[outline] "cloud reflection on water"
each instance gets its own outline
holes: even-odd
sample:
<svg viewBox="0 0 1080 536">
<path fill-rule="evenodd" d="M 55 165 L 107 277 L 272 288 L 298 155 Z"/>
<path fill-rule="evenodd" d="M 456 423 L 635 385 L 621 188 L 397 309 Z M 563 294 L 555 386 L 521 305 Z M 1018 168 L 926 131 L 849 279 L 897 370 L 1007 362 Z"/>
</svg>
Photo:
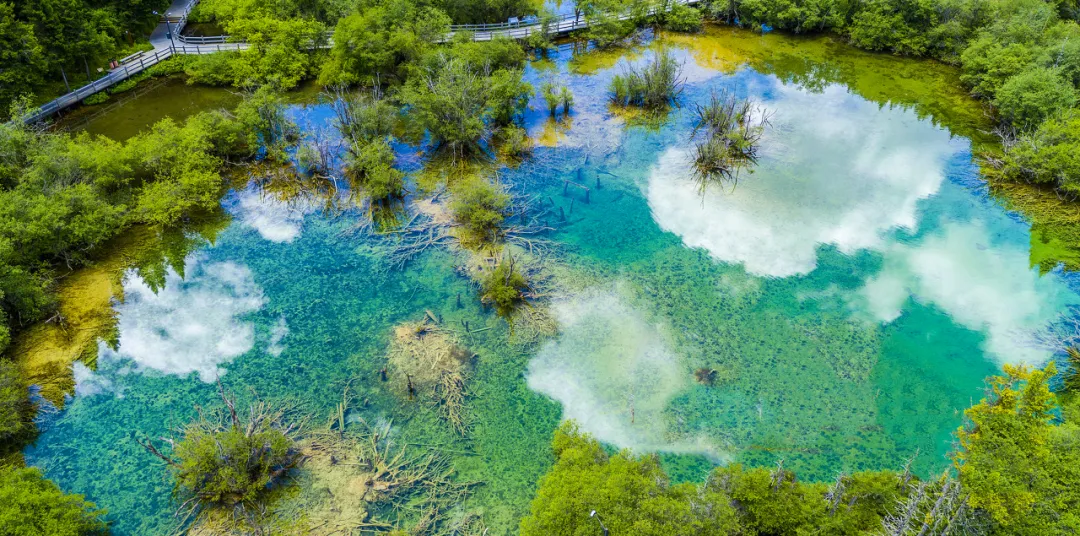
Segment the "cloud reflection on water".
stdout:
<svg viewBox="0 0 1080 536">
<path fill-rule="evenodd" d="M 316 205 L 304 196 L 297 196 L 290 200 L 283 200 L 266 191 L 254 182 L 236 193 L 236 208 L 237 216 L 241 224 L 258 232 L 261 237 L 274 243 L 290 243 L 301 234 L 306 215 L 316 210 Z"/>
<path fill-rule="evenodd" d="M 983 349 L 1000 362 L 1039 364 L 1049 357 L 1047 351 L 1025 343 L 1030 333 L 1043 329 L 1066 305 L 1076 303 L 1078 298 L 1058 276 L 1042 276 L 1030 266 L 1027 249 L 1018 245 L 994 243 L 984 224 L 951 222 L 915 244 L 892 243 L 883 251 L 884 265 L 879 273 L 869 278 L 858 294 L 858 301 L 877 320 L 889 323 L 901 315 L 903 306 L 909 297 L 921 302 L 934 305 L 949 315 L 956 324 L 987 334 Z"/>
<path fill-rule="evenodd" d="M 560 326 L 560 336 L 545 344 L 528 365 L 527 382 L 531 389 L 545 394 L 560 402 L 563 408 L 563 419 L 574 419 L 582 429 L 602 441 L 619 447 L 642 451 L 691 452 L 721 456 L 707 439 L 672 435 L 668 428 L 665 412 L 671 399 L 690 385 L 690 376 L 679 356 L 670 349 L 659 327 L 651 324 L 636 310 L 624 302 L 617 290 L 589 292 L 552 305 Z"/>
<path fill-rule="evenodd" d="M 185 262 L 187 278 L 182 278 L 171 268 L 166 278 L 166 285 L 156 293 L 139 277 L 130 274 L 124 285 L 124 301 L 117 305 L 119 341 L 116 351 L 101 343 L 99 351 L 98 366 L 109 368 L 122 367 L 116 372 L 123 374 L 131 370 L 149 371 L 185 376 L 193 372 L 204 382 L 212 382 L 225 372 L 220 366 L 253 349 L 255 324 L 243 317 L 262 308 L 266 301 L 249 268 L 233 262 L 207 262 L 203 255 L 190 255 Z M 110 384 L 98 378 L 91 378 L 85 374 L 80 386 L 85 394 L 100 392 Z"/>
<path fill-rule="evenodd" d="M 1027 244 L 995 243 L 985 225 L 960 217 L 920 234 L 920 202 L 947 203 L 951 200 L 923 201 L 938 194 L 946 178 L 949 159 L 968 151 L 968 141 L 954 138 L 908 110 L 882 108 L 834 85 L 817 94 L 778 85 L 765 91 L 775 98 L 765 103 L 773 113 L 773 126 L 763 148 L 764 156 L 753 174 L 744 174 L 737 186 L 726 190 L 713 186 L 702 196 L 690 175 L 687 150 L 678 146 L 666 150 L 650 173 L 645 193 L 658 226 L 679 236 L 687 246 L 704 249 L 718 261 L 743 265 L 750 274 L 782 278 L 807 274 L 816 268 L 820 245 L 831 245 L 847 255 L 864 249 L 882 253 L 885 266 L 848 300 L 854 308 L 885 324 L 899 317 L 908 298 L 940 308 L 958 324 L 986 334 L 985 350 L 1000 362 L 1040 363 L 1050 356 L 1047 352 L 1021 343 L 1032 332 L 1043 328 L 1078 297 L 1057 275 L 1042 277 L 1029 266 Z M 898 243 L 900 234 L 919 236 L 913 243 Z"/>
<path fill-rule="evenodd" d="M 774 122 L 763 148 L 766 156 L 752 174 L 745 173 L 734 190 L 712 187 L 702 196 L 689 171 L 689 151 L 682 147 L 667 149 L 651 172 L 645 192 L 655 220 L 664 229 L 679 235 L 688 246 L 702 248 L 720 261 L 743 264 L 747 271 L 756 275 L 782 277 L 810 273 L 817 265 L 817 246 L 830 243 L 845 253 L 884 246 L 886 232 L 896 228 L 916 228 L 916 202 L 934 194 L 945 178 L 944 165 L 950 157 L 966 149 L 966 142 L 950 139 L 948 133 L 918 119 L 911 111 L 883 110 L 835 85 L 816 95 L 780 85 L 772 91 L 776 98 L 767 102 Z"/>
</svg>

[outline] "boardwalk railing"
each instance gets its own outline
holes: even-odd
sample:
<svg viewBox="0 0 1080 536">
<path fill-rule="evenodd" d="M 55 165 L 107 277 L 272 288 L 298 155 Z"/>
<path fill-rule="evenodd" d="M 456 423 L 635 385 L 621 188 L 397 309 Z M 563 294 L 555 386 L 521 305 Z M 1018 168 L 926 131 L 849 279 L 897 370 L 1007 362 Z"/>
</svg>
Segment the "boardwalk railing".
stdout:
<svg viewBox="0 0 1080 536">
<path fill-rule="evenodd" d="M 54 100 L 47 103 L 27 118 L 27 122 L 37 122 L 100 91 L 129 78 L 176 54 L 206 54 L 228 50 L 241 50 L 248 47 L 243 41 L 229 42 L 229 36 L 183 37 L 180 33 L 187 22 L 187 17 L 198 0 L 189 4 L 172 28 L 173 39 L 181 43 L 149 53 L 137 53 L 122 59 L 119 67 L 112 70 L 105 76 Z M 589 24 L 586 18 L 567 15 L 551 21 L 528 20 L 509 23 L 460 25 L 452 25 L 450 33 L 444 41 L 448 40 L 457 33 L 470 32 L 474 41 L 488 41 L 498 36 L 504 36 L 514 39 L 521 39 L 536 33 L 545 32 L 550 35 L 559 35 L 587 28 Z M 665 8 L 655 7 L 643 14 L 628 11 L 618 15 L 617 19 L 624 20 L 642 15 L 649 16 L 662 12 Z M 673 3 L 696 4 L 701 0 L 673 0 Z M 327 44 L 334 33 L 327 32 Z"/>
<path fill-rule="evenodd" d="M 125 58 L 126 62 L 103 77 L 45 104 L 28 118 L 27 122 L 34 123 L 62 109 L 72 105 L 96 93 L 122 81 L 171 57 L 174 53 L 170 48 L 150 53 L 139 53 Z"/>
</svg>

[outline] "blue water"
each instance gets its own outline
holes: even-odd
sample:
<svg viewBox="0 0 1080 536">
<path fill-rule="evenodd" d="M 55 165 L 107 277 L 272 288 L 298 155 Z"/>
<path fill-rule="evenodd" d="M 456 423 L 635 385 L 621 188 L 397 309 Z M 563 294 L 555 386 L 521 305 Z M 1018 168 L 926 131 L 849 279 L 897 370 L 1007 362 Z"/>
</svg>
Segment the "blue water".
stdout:
<svg viewBox="0 0 1080 536">
<path fill-rule="evenodd" d="M 572 61 L 568 53 L 526 70 L 531 83 L 555 76 L 575 93 L 572 117 L 552 120 L 536 98 L 525 120 L 530 134 L 546 142 L 521 166 L 500 169 L 500 182 L 512 191 L 546 200 L 554 253 L 543 261 L 552 295 L 536 303 L 558 321 L 559 334 L 524 343 L 499 316 L 479 304 L 475 284 L 455 269 L 465 258 L 456 248 L 433 248 L 399 271 L 386 265 L 387 243 L 358 228 L 368 215 L 345 200 L 326 212 L 326 200 L 312 195 L 280 196 L 268 184 L 239 186 L 222 201 L 233 222 L 213 242 L 188 253 L 182 275 L 173 269 L 156 293 L 133 272 L 125 282 L 125 301 L 116 305 L 121 335 L 118 350 L 102 347 L 96 370 L 76 365 L 77 389 L 64 411 L 43 423 L 43 434 L 25 457 L 61 485 L 109 509 L 116 534 L 163 534 L 175 524 L 168 472 L 134 440 L 165 435 L 194 416 L 196 405 L 215 406 L 217 378 L 244 402 L 254 397 L 296 403 L 322 424 L 350 381 L 356 414 L 370 421 L 391 421 L 401 441 L 441 446 L 451 453 L 462 479 L 484 481 L 465 508 L 481 511 L 493 534 L 512 534 L 551 458 L 547 443 L 561 418 L 571 418 L 611 447 L 663 453 L 665 464 L 677 479 L 696 479 L 716 463 L 774 464 L 780 458 L 803 479 L 829 480 L 839 471 L 897 468 L 918 451 L 915 468 L 923 476 L 942 470 L 960 412 L 981 395 L 982 380 L 1006 363 L 1040 364 L 1051 355 L 1029 340 L 1079 300 L 1073 278 L 1056 270 L 1042 276 L 1029 265 L 1030 226 L 989 196 L 973 162 L 970 142 L 904 106 L 881 107 L 836 83 L 808 89 L 752 69 L 718 72 L 677 48 L 688 81 L 680 103 L 663 122 L 628 119 L 608 107 L 606 85 L 628 60 L 643 61 L 651 52 Z M 431 406 L 402 400 L 379 376 L 394 325 L 422 317 L 430 309 L 451 326 L 467 320 L 474 330 L 461 341 L 480 356 L 468 380 L 473 427 L 465 439 L 457 436 Z M 699 191 L 686 169 L 693 104 L 724 88 L 752 98 L 773 114 L 759 163 L 733 187 Z M 324 105 L 292 109 L 306 133 L 329 128 L 331 115 Z M 418 147 L 398 144 L 404 169 L 416 170 Z M 714 386 L 694 382 L 698 367 L 717 370 Z M 566 179 L 591 187 L 588 201 L 574 188 L 563 194 Z"/>
</svg>

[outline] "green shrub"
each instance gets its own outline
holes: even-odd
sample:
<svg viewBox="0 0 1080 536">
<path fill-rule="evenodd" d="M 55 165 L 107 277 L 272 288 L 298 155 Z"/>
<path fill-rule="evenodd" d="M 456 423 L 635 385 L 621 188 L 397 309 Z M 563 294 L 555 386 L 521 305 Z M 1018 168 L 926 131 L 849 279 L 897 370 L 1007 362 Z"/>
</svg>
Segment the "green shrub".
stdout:
<svg viewBox="0 0 1080 536">
<path fill-rule="evenodd" d="M 500 130 L 500 142 L 499 149 L 503 154 L 513 158 L 521 158 L 531 153 L 532 149 L 531 141 L 524 128 L 516 125 L 510 125 Z"/>
<path fill-rule="evenodd" d="M 569 114 L 570 109 L 574 102 L 573 94 L 568 87 L 564 86 L 560 88 L 559 95 L 559 101 L 562 105 L 564 114 Z"/>
<path fill-rule="evenodd" d="M 111 94 L 116 94 L 126 92 L 136 87 L 140 80 L 140 79 L 133 77 L 125 80 L 111 87 L 107 91 Z"/>
<path fill-rule="evenodd" d="M 1006 152 L 1004 160 L 1004 168 L 1006 175 L 1014 179 L 1053 185 L 1072 196 L 1080 196 L 1080 111 L 1074 110 L 1067 115 L 1049 119 L 1033 132 L 1022 134 Z"/>
<path fill-rule="evenodd" d="M 550 115 L 554 117 L 557 113 L 557 111 L 560 101 L 558 86 L 554 82 L 548 81 L 542 85 L 541 93 L 549 110 Z"/>
<path fill-rule="evenodd" d="M 23 438 L 33 431 L 34 427 L 32 423 L 33 413 L 33 407 L 29 399 L 28 387 L 23 379 L 18 366 L 14 362 L 0 357 L 0 453 L 6 451 L 8 446 L 16 446 L 19 439 Z M 6 325 L 3 330 L 6 337 Z"/>
<path fill-rule="evenodd" d="M 502 260 L 481 282 L 481 299 L 483 303 L 494 305 L 499 313 L 505 315 L 510 313 L 516 305 L 524 299 L 523 292 L 528 289 L 528 280 L 516 269 L 514 259 Z"/>
<path fill-rule="evenodd" d="M 184 73 L 188 63 L 201 57 L 198 55 L 176 55 L 168 58 L 148 68 L 143 72 L 152 77 L 158 77 L 175 75 Z"/>
<path fill-rule="evenodd" d="M 737 182 L 740 170 L 755 163 L 758 143 L 768 123 L 767 113 L 746 99 L 740 99 L 731 93 L 724 92 L 720 94 L 713 93 L 706 104 L 695 106 L 695 122 L 692 138 L 704 133 L 704 140 L 695 146 L 691 161 L 691 171 L 703 192 L 712 183 Z"/>
<path fill-rule="evenodd" d="M 450 208 L 457 223 L 461 225 L 465 232 L 465 242 L 489 243 L 497 239 L 500 227 L 510 202 L 510 196 L 495 186 L 478 177 L 473 177 L 462 181 L 452 187 L 451 192 L 453 196 Z"/>
<path fill-rule="evenodd" d="M 109 95 L 106 91 L 101 91 L 85 98 L 81 101 L 85 105 L 97 105 L 105 103 L 109 100 Z"/>
<path fill-rule="evenodd" d="M 694 33 L 701 31 L 703 24 L 703 15 L 699 10 L 691 6 L 680 3 L 674 3 L 669 10 L 663 17 L 663 26 L 665 29 L 677 32 Z"/>
<path fill-rule="evenodd" d="M 169 443 L 170 447 L 163 453 L 150 442 L 140 442 L 149 452 L 165 461 L 173 472 L 176 493 L 192 511 L 202 515 L 215 511 L 260 513 L 273 487 L 281 483 L 302 458 L 292 435 L 295 428 L 283 421 L 284 413 L 258 401 L 246 412 L 238 412 L 219 384 L 220 393 L 227 410 L 207 417 L 201 412 L 198 418 L 183 428 L 181 440 Z"/>
<path fill-rule="evenodd" d="M 238 73 L 236 67 L 240 52 L 236 51 L 226 51 L 212 54 L 196 55 L 191 56 L 189 60 L 186 60 L 183 66 L 189 84 L 201 84 L 213 86 L 228 86 L 239 85 Z"/>
<path fill-rule="evenodd" d="M 1046 119 L 1063 113 L 1072 107 L 1077 101 L 1077 92 L 1070 82 L 1063 77 L 1060 70 L 1043 67 L 1032 67 L 1008 79 L 997 92 L 994 102 L 1003 121 L 1022 130 L 1034 129 Z"/>
<path fill-rule="evenodd" d="M 82 495 L 67 495 L 53 482 L 45 479 L 37 468 L 23 468 L 11 466 L 0 466 L 0 534 L 7 536 L 103 536 L 108 533 L 107 526 L 100 518 L 106 514 L 92 503 L 85 501 Z"/>
<path fill-rule="evenodd" d="M 404 186 L 404 173 L 393 167 L 395 156 L 392 148 L 386 139 L 379 139 L 363 145 L 356 145 L 350 150 L 346 164 L 346 175 L 365 189 L 372 200 L 379 201 L 394 197 L 401 197 Z"/>
</svg>

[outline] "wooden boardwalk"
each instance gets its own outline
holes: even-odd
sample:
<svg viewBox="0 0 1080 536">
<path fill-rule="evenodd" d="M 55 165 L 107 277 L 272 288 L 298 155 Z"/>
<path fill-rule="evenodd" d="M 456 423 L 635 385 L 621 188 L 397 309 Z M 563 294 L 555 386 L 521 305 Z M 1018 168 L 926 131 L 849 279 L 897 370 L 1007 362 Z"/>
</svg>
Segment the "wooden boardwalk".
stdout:
<svg viewBox="0 0 1080 536">
<path fill-rule="evenodd" d="M 229 35 L 194 37 L 180 35 L 187 22 L 187 17 L 198 0 L 185 0 L 182 4 L 182 13 L 167 12 L 152 36 L 153 51 L 137 53 L 119 61 L 119 66 L 110 70 L 107 75 L 43 105 L 26 119 L 28 123 L 38 122 L 92 95 L 130 78 L 163 61 L 174 55 L 207 54 L 225 51 L 245 50 L 249 47 L 244 41 L 232 41 Z M 531 35 L 544 32 L 553 36 L 565 35 L 577 31 L 587 29 L 589 25 L 585 17 L 566 15 L 548 23 L 547 27 L 537 19 L 511 23 L 464 25 L 452 25 L 444 41 L 448 41 L 460 33 L 469 33 L 474 41 L 489 41 L 497 37 L 507 37 L 513 39 L 523 39 Z M 689 5 L 696 4 L 701 0 L 674 0 L 674 2 Z M 628 12 L 619 15 L 620 20 L 631 19 L 634 15 Z M 332 32 L 327 32 L 327 47 L 332 45 Z M 655 15 L 656 9 L 650 11 L 645 15 Z"/>
</svg>

